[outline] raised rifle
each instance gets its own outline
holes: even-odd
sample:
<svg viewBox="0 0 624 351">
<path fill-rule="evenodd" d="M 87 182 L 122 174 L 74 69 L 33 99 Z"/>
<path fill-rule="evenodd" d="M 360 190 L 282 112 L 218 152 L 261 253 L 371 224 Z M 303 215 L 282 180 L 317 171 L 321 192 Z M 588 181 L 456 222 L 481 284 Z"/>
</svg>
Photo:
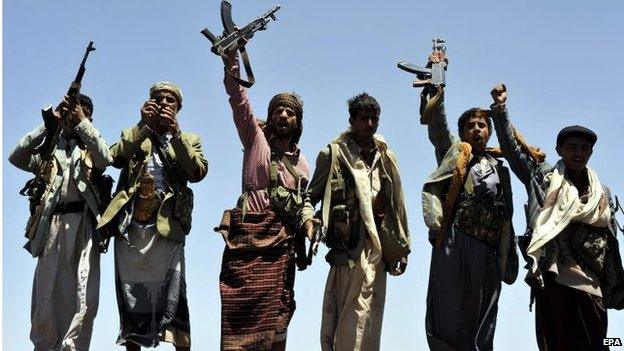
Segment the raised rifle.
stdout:
<svg viewBox="0 0 624 351">
<path fill-rule="evenodd" d="M 31 241 L 34 237 L 43 209 L 42 198 L 51 186 L 50 182 L 53 176 L 52 172 L 54 163 L 53 155 L 61 132 L 63 127 L 62 119 L 71 118 L 68 116 L 61 115 L 61 121 L 57 121 L 53 111 L 51 107 L 42 110 L 43 119 L 47 130 L 47 134 L 42 144 L 35 150 L 35 154 L 39 154 L 41 158 L 41 162 L 38 167 L 38 170 L 34 178 L 28 180 L 23 189 L 19 190 L 21 195 L 28 196 L 29 200 L 30 217 L 27 223 L 25 236 Z M 87 59 L 90 52 L 95 50 L 92 40 L 90 41 L 79 67 L 77 75 L 70 85 L 67 94 L 70 100 L 76 100 L 80 90 L 83 77 L 86 70 L 85 65 Z"/>
<path fill-rule="evenodd" d="M 397 64 L 398 68 L 416 75 L 416 78 L 413 83 L 413 87 L 424 87 L 421 96 L 420 112 L 422 117 L 428 99 L 437 93 L 437 86 L 444 87 L 446 84 L 445 72 L 447 68 L 448 62 L 446 58 L 446 54 L 445 39 L 433 38 L 432 54 L 438 57 L 440 61 L 433 63 L 429 62 L 425 67 L 416 66 L 406 61 L 399 61 Z"/>
<path fill-rule="evenodd" d="M 222 36 L 216 36 L 206 28 L 200 32 L 212 43 L 211 51 L 215 54 L 221 56 L 227 66 L 227 53 L 238 50 L 241 54 L 247 77 L 247 81 L 229 71 L 227 72 L 241 85 L 248 88 L 252 86 L 255 82 L 248 55 L 245 48 L 246 43 L 253 37 L 255 32 L 265 30 L 270 19 L 276 20 L 275 14 L 281 7 L 278 5 L 274 7 L 261 16 L 246 25 L 240 29 L 237 28 L 232 19 L 231 10 L 231 4 L 227 1 L 223 0 L 221 3 L 221 18 L 224 29 Z"/>
</svg>

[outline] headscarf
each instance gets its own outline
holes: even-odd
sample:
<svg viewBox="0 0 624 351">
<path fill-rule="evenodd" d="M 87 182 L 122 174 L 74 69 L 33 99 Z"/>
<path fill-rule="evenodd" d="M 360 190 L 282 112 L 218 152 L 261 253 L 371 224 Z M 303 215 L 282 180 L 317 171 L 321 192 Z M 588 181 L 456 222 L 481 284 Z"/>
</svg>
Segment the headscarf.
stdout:
<svg viewBox="0 0 624 351">
<path fill-rule="evenodd" d="M 153 97 L 156 92 L 164 90 L 170 92 L 174 94 L 178 100 L 178 111 L 181 110 L 182 106 L 183 95 L 180 87 L 173 83 L 165 81 L 159 81 L 152 85 L 149 92 L 149 97 Z"/>
</svg>

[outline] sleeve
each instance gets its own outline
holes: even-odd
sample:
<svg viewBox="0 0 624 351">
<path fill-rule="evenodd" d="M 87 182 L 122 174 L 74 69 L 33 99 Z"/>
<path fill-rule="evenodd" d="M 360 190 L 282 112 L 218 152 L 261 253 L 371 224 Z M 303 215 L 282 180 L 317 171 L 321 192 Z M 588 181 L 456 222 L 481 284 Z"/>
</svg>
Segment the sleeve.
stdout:
<svg viewBox="0 0 624 351">
<path fill-rule="evenodd" d="M 324 195 L 325 189 L 327 183 L 331 165 L 330 148 L 327 147 L 321 151 L 317 157 L 315 170 L 307 190 L 306 196 L 301 213 L 300 223 L 302 224 L 313 217 L 314 217 L 315 207 L 322 199 Z"/>
<path fill-rule="evenodd" d="M 192 182 L 199 182 L 206 176 L 208 168 L 208 163 L 203 154 L 201 138 L 197 135 L 185 133 L 172 139 L 171 144 L 176 156 L 179 165 L 189 181 Z"/>
<path fill-rule="evenodd" d="M 428 133 L 429 139 L 434 147 L 437 164 L 439 165 L 447 152 L 453 143 L 454 139 L 449 130 L 445 111 L 444 98 L 444 93 L 442 89 L 433 99 L 433 101 L 430 100 L 431 106 L 426 111 L 430 116 L 429 120 L 427 124 L 428 128 Z"/>
<path fill-rule="evenodd" d="M 253 113 L 245 88 L 239 85 L 227 71 L 228 68 L 234 74 L 239 74 L 239 65 L 238 59 L 224 71 L 224 84 L 226 92 L 229 97 L 229 102 L 232 109 L 234 122 L 238 132 L 241 141 L 245 150 L 249 149 L 253 144 L 255 138 L 259 136 L 262 132 Z"/>
<path fill-rule="evenodd" d="M 605 307 L 618 310 L 624 309 L 624 271 L 617 238 L 618 230 L 618 226 L 616 218 L 617 208 L 612 196 L 609 188 L 603 185 L 605 195 L 608 199 L 611 210 L 611 221 L 609 225 L 610 234 L 607 238 L 607 252 L 605 257 L 603 277 L 602 276 L 601 287 L 603 295 L 603 300 Z"/>
<path fill-rule="evenodd" d="M 44 124 L 42 123 L 33 130 L 23 137 L 15 148 L 11 153 L 9 157 L 9 162 L 18 168 L 27 172 L 36 173 L 41 162 L 41 157 L 37 154 L 35 154 L 35 148 L 41 144 L 44 140 L 46 135 L 46 130 Z"/>
<path fill-rule="evenodd" d="M 508 112 L 505 105 L 500 105 L 496 104 L 491 106 L 493 114 L 493 119 L 494 125 L 501 149 L 510 165 L 510 168 L 523 184 L 528 184 L 532 175 L 538 166 L 521 148 L 515 137 L 515 130 L 509 119 Z"/>
<path fill-rule="evenodd" d="M 103 170 L 114 162 L 110 152 L 107 142 L 102 138 L 101 134 L 93 125 L 89 120 L 85 118 L 74 128 L 75 131 L 79 137 L 84 143 L 91 155 L 93 159 L 94 164 L 98 169 Z"/>
<path fill-rule="evenodd" d="M 142 143 L 152 132 L 150 128 L 145 124 L 139 123 L 135 127 L 122 131 L 121 135 L 121 139 L 110 148 L 110 154 L 112 158 L 114 167 L 118 168 L 122 168 L 128 165 L 129 161 L 140 147 Z"/>
</svg>

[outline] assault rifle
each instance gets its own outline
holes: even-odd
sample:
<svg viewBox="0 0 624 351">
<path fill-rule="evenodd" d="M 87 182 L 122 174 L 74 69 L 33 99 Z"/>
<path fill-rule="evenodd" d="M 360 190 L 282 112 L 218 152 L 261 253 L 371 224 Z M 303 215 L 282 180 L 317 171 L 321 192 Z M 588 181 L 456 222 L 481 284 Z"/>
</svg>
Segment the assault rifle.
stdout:
<svg viewBox="0 0 624 351">
<path fill-rule="evenodd" d="M 253 37 L 256 31 L 266 30 L 268 22 L 272 19 L 276 20 L 275 12 L 280 9 L 280 5 L 274 7 L 261 16 L 246 25 L 240 29 L 237 28 L 232 19 L 231 10 L 231 5 L 228 1 L 224 0 L 221 3 L 221 18 L 224 29 L 222 36 L 216 36 L 206 28 L 200 32 L 212 43 L 211 51 L 215 54 L 221 56 L 227 65 L 227 53 L 238 50 L 242 58 L 248 80 L 245 80 L 229 71 L 228 72 L 240 85 L 249 88 L 256 82 L 250 64 L 248 55 L 245 48 L 246 43 Z"/>
<path fill-rule="evenodd" d="M 416 66 L 406 61 L 399 61 L 397 64 L 398 68 L 413 74 L 415 74 L 417 79 L 413 83 L 413 87 L 424 87 L 421 96 L 420 114 L 422 114 L 429 98 L 433 96 L 437 91 L 437 86 L 444 87 L 446 84 L 445 72 L 447 68 L 448 62 L 446 58 L 446 54 L 445 39 L 433 38 L 433 53 L 431 53 L 439 58 L 439 62 L 433 63 L 429 62 L 425 67 Z"/>
<path fill-rule="evenodd" d="M 52 108 L 48 108 L 42 111 L 42 115 L 47 128 L 51 127 L 54 131 L 51 138 L 47 138 L 45 142 L 37 149 L 37 153 L 41 154 L 42 159 L 46 160 L 51 158 L 62 129 L 62 123 L 60 121 L 56 121 Z M 67 94 L 70 100 L 76 100 L 81 88 L 81 83 L 86 69 L 85 64 L 90 52 L 95 50 L 95 49 L 91 40 L 87 47 L 76 76 L 70 85 Z M 61 116 L 61 119 L 68 118 L 68 116 Z"/>
<path fill-rule="evenodd" d="M 41 202 L 45 192 L 49 190 L 53 167 L 53 155 L 61 132 L 63 127 L 62 119 L 69 118 L 69 116 L 61 115 L 61 121 L 57 121 L 51 106 L 49 108 L 42 110 L 43 119 L 47 130 L 47 134 L 43 142 L 39 147 L 35 149 L 35 154 L 39 154 L 41 158 L 41 162 L 38 170 L 34 178 L 29 179 L 19 194 L 29 197 L 29 203 L 30 217 L 27 223 L 25 236 L 31 241 L 34 236 L 44 207 Z M 85 65 L 87 59 L 90 52 L 95 50 L 92 40 L 90 41 L 79 67 L 77 75 L 70 85 L 67 95 L 71 101 L 77 99 L 81 86 L 82 79 L 86 70 Z M 27 243 L 27 249 L 30 251 Z"/>
</svg>

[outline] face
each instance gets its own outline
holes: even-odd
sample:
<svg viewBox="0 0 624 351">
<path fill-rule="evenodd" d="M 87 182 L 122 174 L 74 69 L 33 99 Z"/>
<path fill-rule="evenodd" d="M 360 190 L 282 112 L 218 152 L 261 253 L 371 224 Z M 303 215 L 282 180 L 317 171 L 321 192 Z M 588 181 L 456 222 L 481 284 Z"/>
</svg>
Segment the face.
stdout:
<svg viewBox="0 0 624 351">
<path fill-rule="evenodd" d="M 179 107 L 179 103 L 176 95 L 171 92 L 164 90 L 159 90 L 154 93 L 152 97 L 159 106 L 160 111 L 167 108 L 174 112 L 174 114 L 178 112 Z M 154 127 L 156 132 L 159 134 L 163 134 L 168 131 L 168 127 L 163 124 L 158 123 Z"/>
<path fill-rule="evenodd" d="M 162 110 L 164 107 L 169 107 L 172 111 L 177 112 L 179 108 L 179 104 L 176 95 L 171 92 L 164 90 L 159 90 L 154 93 L 152 97 L 156 102 Z"/>
<path fill-rule="evenodd" d="M 589 140 L 581 136 L 571 136 L 566 139 L 561 146 L 557 146 L 556 150 L 567 168 L 576 171 L 580 171 L 584 170 L 593 152 L 593 148 Z"/>
<path fill-rule="evenodd" d="M 349 119 L 350 125 L 351 123 L 351 128 L 355 134 L 356 137 L 360 139 L 371 139 L 376 132 L 379 124 L 379 115 L 374 111 L 358 111 L 355 117 Z"/>
<path fill-rule="evenodd" d="M 277 105 L 273 110 L 268 123 L 271 127 L 276 136 L 280 138 L 286 138 L 291 137 L 297 128 L 297 119 L 295 110 L 293 108 L 283 105 Z"/>
<path fill-rule="evenodd" d="M 75 132 L 74 129 L 77 124 L 73 119 L 74 118 L 63 118 L 61 124 L 62 122 L 63 133 L 66 137 L 71 138 L 75 136 Z M 88 106 L 84 105 L 81 106 L 84 116 L 90 121 L 92 121 L 92 114 L 91 110 Z"/>
<path fill-rule="evenodd" d="M 83 104 L 82 109 L 84 114 L 87 119 L 92 122 L 93 121 L 92 117 L 92 113 L 91 109 L 87 106 L 84 106 Z"/>
<path fill-rule="evenodd" d="M 463 141 L 468 143 L 471 145 L 473 153 L 479 154 L 484 152 L 488 141 L 490 136 L 490 132 L 487 123 L 486 119 L 482 117 L 473 116 L 468 119 L 464 123 L 462 127 L 462 132 L 460 136 Z"/>
</svg>

